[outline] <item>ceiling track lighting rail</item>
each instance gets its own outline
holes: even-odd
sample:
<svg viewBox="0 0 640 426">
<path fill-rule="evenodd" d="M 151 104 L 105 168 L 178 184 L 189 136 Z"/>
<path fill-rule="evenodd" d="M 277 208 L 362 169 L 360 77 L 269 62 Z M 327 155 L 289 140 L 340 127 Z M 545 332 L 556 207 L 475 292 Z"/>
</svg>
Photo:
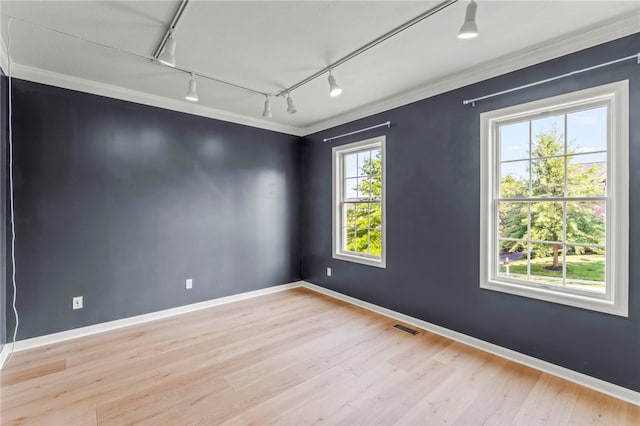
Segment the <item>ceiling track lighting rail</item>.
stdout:
<svg viewBox="0 0 640 426">
<path fill-rule="evenodd" d="M 326 67 L 295 84 L 279 92 L 276 96 L 284 96 L 302 86 L 331 71 L 335 68 L 356 57 L 381 43 L 433 15 L 445 9 L 459 0 L 447 0 L 404 23 L 348 54 Z"/>
<path fill-rule="evenodd" d="M 387 122 L 361 129 L 347 133 L 332 137 L 323 139 L 324 142 L 330 142 L 337 139 L 352 135 L 357 134 L 378 128 L 382 127 L 386 127 L 390 128 L 391 127 L 391 123 L 392 122 L 388 121 Z"/>
<path fill-rule="evenodd" d="M 7 15 L 6 16 L 10 19 L 26 23 L 55 33 L 81 41 L 106 49 L 112 50 L 124 54 L 141 59 L 155 62 L 156 63 L 163 65 L 153 57 L 148 55 L 140 54 L 85 38 L 59 30 L 31 21 Z M 227 81 L 211 76 L 190 70 L 177 66 L 171 66 L 165 65 L 167 68 L 175 70 L 185 74 L 191 75 L 240 89 L 263 96 L 267 95 L 272 96 L 272 94 L 267 93 Z"/>
<path fill-rule="evenodd" d="M 474 108 L 476 102 L 510 93 L 543 84 L 560 79 L 601 68 L 622 62 L 628 61 L 634 58 L 640 66 L 640 52 L 636 53 L 636 54 L 614 60 L 589 67 L 577 70 L 567 73 L 531 83 L 519 86 L 513 88 L 471 99 L 462 100 L 463 105 L 471 104 Z"/>
<path fill-rule="evenodd" d="M 175 56 L 176 47 L 175 30 L 190 0 L 180 0 L 172 19 L 153 55 L 140 54 L 81 37 L 24 19 L 8 16 L 9 18 L 18 20 L 49 31 L 141 59 L 148 60 L 189 75 L 188 88 L 185 98 L 190 101 L 197 102 L 198 98 L 196 77 L 202 78 L 266 97 L 262 116 L 266 118 L 272 118 L 270 96 L 283 97 L 286 101 L 287 107 L 286 111 L 290 114 L 295 114 L 297 109 L 291 96 L 291 92 L 328 72 L 329 94 L 333 97 L 340 96 L 342 90 L 332 73 L 335 68 L 358 56 L 381 43 L 456 3 L 459 0 L 448 0 L 443 2 L 402 24 L 355 50 L 326 67 L 301 81 L 287 88 L 276 93 L 272 93 L 261 91 L 177 66 Z M 459 39 L 477 35 L 477 26 L 475 22 L 477 7 L 475 1 L 471 0 L 466 10 L 465 21 L 458 34 Z M 354 133 L 349 133 L 338 137 L 348 136 Z M 375 127 L 386 125 L 390 126 L 390 122 Z M 339 137 L 325 139 L 331 141 Z M 371 130 L 367 128 L 360 131 Z"/>
<path fill-rule="evenodd" d="M 176 27 L 181 17 L 189 2 L 189 0 L 181 0 L 181 1 L 176 10 L 170 24 L 164 34 L 158 46 L 153 55 L 153 59 L 157 60 L 161 54 L 164 48 Z"/>
</svg>

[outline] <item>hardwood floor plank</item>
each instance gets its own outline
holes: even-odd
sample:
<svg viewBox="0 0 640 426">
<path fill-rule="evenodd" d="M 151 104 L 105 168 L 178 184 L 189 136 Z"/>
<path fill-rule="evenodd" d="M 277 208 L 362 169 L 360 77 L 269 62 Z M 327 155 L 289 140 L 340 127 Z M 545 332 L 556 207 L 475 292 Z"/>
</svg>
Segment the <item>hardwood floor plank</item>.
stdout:
<svg viewBox="0 0 640 426">
<path fill-rule="evenodd" d="M 547 425 L 551 426 L 559 424 L 568 424 L 571 418 L 574 407 L 581 391 L 581 387 L 577 385 L 566 383 L 561 379 L 547 374 L 543 374 L 522 406 L 514 420 L 514 423 L 520 425 L 530 425 L 540 426 Z"/>
<path fill-rule="evenodd" d="M 242 415 L 251 425 L 276 424 L 299 424 L 294 415 L 302 407 L 308 410 L 305 416 L 312 416 L 317 418 L 320 414 L 318 407 L 325 398 L 333 396 L 338 388 L 342 392 L 350 390 L 353 377 L 339 367 L 333 367 L 289 389 L 245 411 Z"/>
<path fill-rule="evenodd" d="M 613 425 L 624 424 L 625 419 L 626 409 L 628 404 L 622 401 L 608 397 L 608 396 L 585 388 L 581 388 L 570 419 L 568 425 L 585 425 L 604 424 Z"/>
<path fill-rule="evenodd" d="M 467 425 L 475 422 L 485 425 L 500 425 L 511 424 L 520 407 L 526 399 L 540 377 L 542 373 L 533 369 L 510 362 L 506 364 L 492 382 L 485 386 L 472 405 L 467 408 L 455 421 L 453 425 Z"/>
<path fill-rule="evenodd" d="M 493 424 L 548 425 L 590 424 L 597 425 L 640 425 L 640 408 L 554 377 L 422 330 L 414 336 L 392 328 L 396 321 L 333 298 L 299 288 L 122 329 L 16 353 L 1 374 L 0 417 L 3 425 L 157 425 L 216 424 L 237 425 L 294 424 L 395 425 Z"/>
<path fill-rule="evenodd" d="M 382 369 L 379 376 L 368 376 L 370 380 L 369 387 L 354 400 L 349 402 L 349 413 L 343 417 L 337 417 L 337 424 L 349 425 L 358 424 L 383 425 L 396 424 L 404 414 L 424 397 L 423 396 L 456 371 L 448 366 L 432 359 L 426 358 L 411 373 L 396 367 L 390 374 L 388 370 Z"/>
<path fill-rule="evenodd" d="M 65 370 L 67 366 L 66 360 L 59 360 L 47 363 L 20 369 L 17 369 L 10 373 L 2 376 L 2 386 L 11 386 L 23 382 L 32 380 Z"/>
<path fill-rule="evenodd" d="M 262 333 L 250 324 L 240 331 L 224 329 L 224 322 L 220 332 L 211 331 L 205 334 L 199 334 L 197 338 L 189 338 L 189 350 L 196 353 L 200 353 L 216 347 L 216 353 L 223 352 L 229 355 L 232 348 L 238 348 L 243 351 L 245 347 L 244 341 L 261 334 L 266 337 L 276 336 L 296 326 L 291 324 L 274 330 L 268 333 Z M 115 361 L 109 358 L 103 358 L 98 365 L 84 365 L 79 369 L 68 369 L 68 374 L 74 376 L 68 384 L 76 388 L 80 388 L 89 384 L 93 381 L 113 379 L 128 374 L 119 370 L 119 364 L 104 360 Z M 170 361 L 190 363 L 183 359 L 182 352 L 185 348 L 181 345 L 174 344 L 175 339 L 165 341 L 164 352 L 161 353 L 165 359 L 147 361 L 149 352 L 144 348 L 144 341 L 140 342 L 132 349 L 137 354 L 128 356 L 125 365 L 130 366 L 135 371 L 145 371 L 140 366 L 149 366 L 148 362 L 166 364 Z M 5 394 L 5 402 L 14 400 L 14 395 L 21 392 L 23 396 L 29 397 L 27 387 L 13 387 L 8 388 Z M 311 320 L 314 315 L 328 315 L 316 309 L 315 311 L 304 311 L 303 322 Z M 55 393 L 56 384 L 52 383 L 46 383 L 41 387 L 40 392 L 45 392 L 47 386 L 53 388 Z M 151 356 L 159 352 L 155 350 L 150 352 Z"/>
</svg>

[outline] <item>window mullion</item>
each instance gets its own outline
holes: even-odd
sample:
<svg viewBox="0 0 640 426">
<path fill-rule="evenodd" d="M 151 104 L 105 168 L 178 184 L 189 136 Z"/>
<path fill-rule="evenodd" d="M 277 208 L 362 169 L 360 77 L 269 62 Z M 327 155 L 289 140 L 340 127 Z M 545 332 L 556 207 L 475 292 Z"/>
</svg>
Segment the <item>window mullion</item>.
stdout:
<svg viewBox="0 0 640 426">
<path fill-rule="evenodd" d="M 523 197 L 503 198 L 499 198 L 496 200 L 503 202 L 558 202 L 571 201 L 575 202 L 586 201 L 607 201 L 608 197 L 602 196 L 595 196 L 593 197 Z"/>
<path fill-rule="evenodd" d="M 527 280 L 531 280 L 531 203 L 529 200 L 527 203 Z M 532 123 L 530 119 L 528 122 L 529 152 L 529 156 L 528 160 L 529 166 L 529 195 L 530 199 L 533 195 L 532 184 L 532 140 Z"/>
<path fill-rule="evenodd" d="M 567 203 L 566 200 L 563 204 L 563 233 L 562 244 L 563 256 L 562 279 L 563 287 L 566 287 L 566 280 L 567 264 L 566 260 L 567 256 Z"/>
<path fill-rule="evenodd" d="M 562 283 L 563 287 L 566 287 L 566 275 L 568 266 L 566 261 L 567 257 L 567 202 L 563 200 L 563 235 L 562 242 L 563 254 L 562 277 Z M 569 197 L 568 186 L 568 163 L 569 159 L 568 154 L 568 121 L 567 114 L 563 114 L 564 124 L 564 133 L 563 131 L 564 141 L 564 195 L 567 199 Z"/>
</svg>

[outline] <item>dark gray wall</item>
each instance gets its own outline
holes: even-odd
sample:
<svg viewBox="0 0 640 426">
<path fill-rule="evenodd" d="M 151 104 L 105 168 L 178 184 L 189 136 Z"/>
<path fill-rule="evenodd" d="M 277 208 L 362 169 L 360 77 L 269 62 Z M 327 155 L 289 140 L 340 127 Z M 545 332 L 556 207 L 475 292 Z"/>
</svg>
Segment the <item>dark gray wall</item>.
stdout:
<svg viewBox="0 0 640 426">
<path fill-rule="evenodd" d="M 481 102 L 474 108 L 462 105 L 462 100 L 491 93 L 637 53 L 640 45 L 640 34 L 629 37 L 427 99 L 312 135 L 303 140 L 302 218 L 303 276 L 305 280 L 352 296 L 638 391 L 640 387 L 640 225 L 636 219 L 640 214 L 640 93 L 640 72 L 637 64 L 632 61 Z M 486 290 L 479 289 L 479 240 L 480 114 L 479 113 L 624 79 L 630 79 L 631 145 L 630 171 L 630 296 L 629 317 L 625 318 Z M 382 269 L 331 259 L 331 147 L 382 134 L 387 134 L 387 269 Z M 324 143 L 323 138 L 381 123 L 389 119 L 394 127 Z M 332 277 L 326 277 L 326 267 L 332 267 Z"/>
<path fill-rule="evenodd" d="M 300 150 L 297 137 L 14 79 L 13 90 L 17 280 L 18 284 L 17 305 L 20 316 L 18 340 L 295 281 L 300 278 L 299 207 Z M 84 296 L 84 309 L 71 311 L 72 296 Z M 185 291 L 185 278 L 194 278 L 194 289 Z M 7 327 L 14 327 L 12 316 Z"/>
<path fill-rule="evenodd" d="M 7 163 L 6 159 L 7 149 L 7 131 L 8 109 L 7 79 L 1 69 L 0 72 L 0 212 L 7 212 L 6 207 Z M 0 217 L 0 308 L 0 350 L 1 352 L 6 341 L 6 323 L 7 311 L 5 307 L 6 301 L 6 262 L 8 250 L 6 234 L 7 214 L 1 214 Z"/>
</svg>

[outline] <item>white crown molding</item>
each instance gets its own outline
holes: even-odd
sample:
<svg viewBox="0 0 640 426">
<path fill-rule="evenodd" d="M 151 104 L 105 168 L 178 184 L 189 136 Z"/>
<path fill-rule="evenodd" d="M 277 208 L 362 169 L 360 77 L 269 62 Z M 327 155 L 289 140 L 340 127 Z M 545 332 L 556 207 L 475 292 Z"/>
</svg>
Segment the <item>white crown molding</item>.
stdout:
<svg viewBox="0 0 640 426">
<path fill-rule="evenodd" d="M 39 83 L 162 108 L 195 115 L 298 136 L 305 136 L 399 107 L 459 88 L 543 62 L 629 35 L 640 32 L 640 25 L 636 16 L 631 13 L 581 31 L 539 44 L 517 54 L 507 55 L 497 59 L 452 75 L 435 83 L 431 83 L 390 98 L 364 106 L 328 119 L 317 122 L 305 127 L 298 127 L 252 117 L 143 92 L 19 64 L 11 64 L 12 76 Z M 0 65 L 5 73 L 8 68 L 6 48 L 2 39 L 0 39 Z"/>
<path fill-rule="evenodd" d="M 148 322 L 171 317 L 213 307 L 282 291 L 301 286 L 302 282 L 300 281 L 233 295 L 168 309 L 118 320 L 110 321 L 98 324 L 55 333 L 22 340 L 15 342 L 14 352 L 22 351 L 48 345 L 119 329 L 135 325 L 143 324 Z M 9 341 L 5 346 L 4 351 L 13 345 Z"/>
<path fill-rule="evenodd" d="M 554 364 L 484 341 L 407 315 L 324 288 L 302 280 L 302 286 L 312 290 L 379 314 L 450 339 L 512 361 L 558 377 L 622 400 L 640 406 L 640 393 Z"/>
<path fill-rule="evenodd" d="M 184 101 L 146 93 L 113 85 L 103 83 L 20 64 L 12 63 L 11 68 L 12 77 L 53 86 L 102 96 L 161 108 L 224 121 L 297 136 L 302 136 L 299 128 L 257 118 L 238 114 Z"/>
<path fill-rule="evenodd" d="M 539 44 L 517 54 L 507 55 L 489 62 L 452 75 L 435 83 L 428 84 L 401 94 L 304 127 L 298 127 L 261 119 L 151 94 L 19 64 L 11 64 L 12 76 L 39 83 L 162 108 L 195 115 L 298 136 L 305 136 L 386 111 L 504 74 L 534 65 L 619 38 L 640 32 L 640 24 L 635 14 L 627 14 L 582 31 Z M 7 75 L 8 66 L 5 42 L 0 38 L 0 66 Z"/>
<path fill-rule="evenodd" d="M 497 59 L 452 75 L 444 79 L 395 96 L 310 125 L 301 129 L 301 133 L 305 136 L 386 111 L 453 90 L 524 68 L 636 33 L 640 32 L 640 21 L 637 15 L 627 14 L 596 26 L 539 44 L 515 54 L 507 55 Z M 464 99 L 460 99 L 461 106 Z"/>
</svg>

